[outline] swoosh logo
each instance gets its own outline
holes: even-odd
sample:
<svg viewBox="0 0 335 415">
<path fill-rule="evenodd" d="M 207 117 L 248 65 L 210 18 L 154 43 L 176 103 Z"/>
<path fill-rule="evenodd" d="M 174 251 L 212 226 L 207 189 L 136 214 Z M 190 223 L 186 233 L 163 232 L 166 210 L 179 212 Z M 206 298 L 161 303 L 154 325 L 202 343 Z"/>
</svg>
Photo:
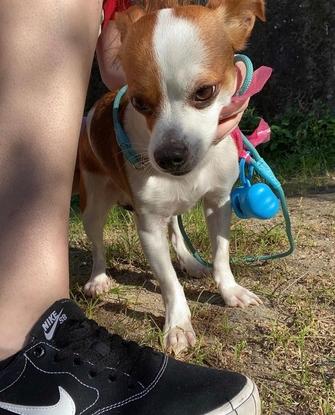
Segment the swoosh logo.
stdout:
<svg viewBox="0 0 335 415">
<path fill-rule="evenodd" d="M 58 315 L 51 328 L 49 331 L 44 333 L 47 340 L 51 340 L 52 339 L 56 328 L 60 317 L 63 311 L 63 308 Z"/>
<path fill-rule="evenodd" d="M 62 387 L 58 387 L 60 397 L 58 403 L 54 405 L 50 406 L 36 406 L 18 405 L 4 402 L 0 402 L 0 408 L 4 409 L 18 415 L 75 415 L 76 409 L 75 403 L 72 398 Z"/>
</svg>

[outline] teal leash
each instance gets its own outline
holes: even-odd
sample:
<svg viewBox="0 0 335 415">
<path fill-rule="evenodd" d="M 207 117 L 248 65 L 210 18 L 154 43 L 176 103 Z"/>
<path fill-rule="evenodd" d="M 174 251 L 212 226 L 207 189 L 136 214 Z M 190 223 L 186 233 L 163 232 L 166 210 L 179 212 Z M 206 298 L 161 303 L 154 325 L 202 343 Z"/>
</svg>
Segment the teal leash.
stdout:
<svg viewBox="0 0 335 415">
<path fill-rule="evenodd" d="M 126 93 L 129 86 L 126 85 L 120 89 L 116 95 L 113 104 L 113 121 L 116 139 L 119 146 L 125 159 L 135 168 L 141 168 L 142 166 L 141 158 L 132 147 L 131 143 L 126 133 L 123 128 L 119 118 L 119 111 L 122 98 Z"/>
<path fill-rule="evenodd" d="M 240 263 L 245 262 L 250 263 L 254 262 L 265 261 L 283 258 L 293 253 L 295 246 L 292 230 L 291 222 L 285 195 L 281 184 L 274 174 L 272 170 L 262 157 L 261 157 L 256 149 L 243 133 L 242 135 L 244 147 L 249 151 L 252 156 L 249 161 L 252 165 L 257 173 L 270 184 L 281 203 L 281 207 L 285 222 L 285 228 L 289 245 L 289 247 L 286 251 L 273 254 L 254 256 L 247 256 L 231 258 L 231 263 Z M 197 251 L 194 247 L 187 233 L 183 224 L 182 217 L 178 215 L 178 224 L 186 246 L 189 251 L 196 260 L 203 266 L 211 268 L 213 265 L 205 260 Z"/>
<path fill-rule="evenodd" d="M 254 168 L 256 172 L 270 184 L 276 195 L 279 199 L 281 203 L 282 212 L 284 217 L 285 222 L 285 226 L 287 237 L 289 243 L 289 247 L 287 251 L 282 252 L 268 255 L 256 256 L 249 256 L 244 259 L 248 262 L 263 261 L 276 259 L 285 257 L 289 255 L 293 252 L 295 248 L 295 244 L 292 231 L 291 221 L 284 191 L 279 181 L 274 174 L 272 170 L 262 157 L 261 157 L 256 149 L 243 133 L 242 136 L 244 145 L 248 150 L 252 156 L 250 162 Z"/>
<path fill-rule="evenodd" d="M 252 62 L 248 56 L 241 54 L 236 54 L 234 57 L 234 61 L 235 63 L 239 61 L 243 62 L 246 67 L 246 75 L 242 85 L 239 90 L 235 95 L 240 96 L 247 92 L 251 84 L 253 77 L 254 68 Z"/>
</svg>

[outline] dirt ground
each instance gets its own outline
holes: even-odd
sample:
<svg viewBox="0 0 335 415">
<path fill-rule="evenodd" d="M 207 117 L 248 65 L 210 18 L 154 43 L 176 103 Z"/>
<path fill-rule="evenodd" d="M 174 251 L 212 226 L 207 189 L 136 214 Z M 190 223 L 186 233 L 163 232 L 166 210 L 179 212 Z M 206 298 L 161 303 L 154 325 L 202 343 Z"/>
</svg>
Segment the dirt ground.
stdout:
<svg viewBox="0 0 335 415">
<path fill-rule="evenodd" d="M 234 274 L 240 283 L 257 293 L 264 300 L 264 305 L 256 308 L 236 309 L 225 307 L 211 278 L 192 279 L 179 272 L 193 316 L 193 324 L 198 337 L 197 347 L 180 358 L 187 361 L 210 366 L 241 371 L 257 381 L 263 403 L 263 414 L 325 415 L 335 414 L 335 192 L 288 198 L 297 246 L 296 252 L 288 258 L 263 264 L 234 266 Z M 70 242 L 70 254 L 72 278 L 72 295 L 89 315 L 112 331 L 156 348 L 161 348 L 164 313 L 159 289 L 144 261 L 113 260 L 113 252 L 108 251 L 110 267 L 109 272 L 113 279 L 113 287 L 109 293 L 95 301 L 84 297 L 81 287 L 89 275 L 91 264 L 87 241 L 78 222 L 71 225 Z M 249 230 L 256 231 L 257 226 L 251 224 Z M 283 243 L 283 236 L 278 236 L 280 247 Z"/>
</svg>

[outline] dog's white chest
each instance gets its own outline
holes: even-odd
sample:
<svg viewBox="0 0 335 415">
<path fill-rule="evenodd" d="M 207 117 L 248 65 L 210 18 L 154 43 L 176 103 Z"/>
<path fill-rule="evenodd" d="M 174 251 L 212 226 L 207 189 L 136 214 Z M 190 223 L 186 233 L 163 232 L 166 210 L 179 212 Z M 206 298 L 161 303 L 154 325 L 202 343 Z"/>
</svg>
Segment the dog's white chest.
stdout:
<svg viewBox="0 0 335 415">
<path fill-rule="evenodd" d="M 150 176 L 144 186 L 140 188 L 137 197 L 138 201 L 141 206 L 152 211 L 157 214 L 164 216 L 168 216 L 181 213 L 187 210 L 196 204 L 197 201 L 207 192 L 208 188 L 205 182 L 204 171 L 197 175 L 196 181 L 188 181 L 184 179 L 170 179 L 169 177 L 155 176 Z"/>
</svg>

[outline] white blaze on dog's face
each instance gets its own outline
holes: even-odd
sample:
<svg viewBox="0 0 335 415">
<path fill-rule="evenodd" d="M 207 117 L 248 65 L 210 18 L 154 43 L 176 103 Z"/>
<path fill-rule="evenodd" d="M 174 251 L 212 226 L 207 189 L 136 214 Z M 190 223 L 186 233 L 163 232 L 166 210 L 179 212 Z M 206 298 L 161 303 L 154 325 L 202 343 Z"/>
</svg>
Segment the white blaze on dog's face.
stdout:
<svg viewBox="0 0 335 415">
<path fill-rule="evenodd" d="M 152 131 L 152 135 L 149 147 L 149 157 L 153 164 L 164 170 L 177 175 L 184 174 L 190 171 L 203 159 L 214 139 L 221 108 L 229 104 L 234 91 L 234 81 L 233 50 L 231 49 L 226 60 L 220 59 L 220 49 L 216 46 L 221 43 L 219 39 L 206 39 L 198 24 L 182 15 L 178 15 L 172 8 L 158 12 L 153 38 L 153 50 L 158 69 L 161 94 L 161 100 L 158 115 Z M 216 60 L 221 61 L 221 65 L 213 62 L 214 55 Z M 215 72 L 215 67 L 220 68 Z"/>
<path fill-rule="evenodd" d="M 236 72 L 234 64 L 234 50 L 242 48 L 251 30 L 257 13 L 250 10 L 250 3 L 263 5 L 262 1 L 242 1 L 244 8 L 237 10 L 235 1 L 234 12 L 237 16 L 235 23 L 225 7 L 215 7 L 189 6 L 172 9 L 163 9 L 151 14 L 141 16 L 140 11 L 134 24 L 128 25 L 121 54 L 121 61 L 126 74 L 129 96 L 135 109 L 145 117 L 150 134 L 149 142 L 145 143 L 150 162 L 157 170 L 177 176 L 186 174 L 195 168 L 203 159 L 215 138 L 220 112 L 223 106 L 229 105 L 236 88 Z"/>
</svg>

